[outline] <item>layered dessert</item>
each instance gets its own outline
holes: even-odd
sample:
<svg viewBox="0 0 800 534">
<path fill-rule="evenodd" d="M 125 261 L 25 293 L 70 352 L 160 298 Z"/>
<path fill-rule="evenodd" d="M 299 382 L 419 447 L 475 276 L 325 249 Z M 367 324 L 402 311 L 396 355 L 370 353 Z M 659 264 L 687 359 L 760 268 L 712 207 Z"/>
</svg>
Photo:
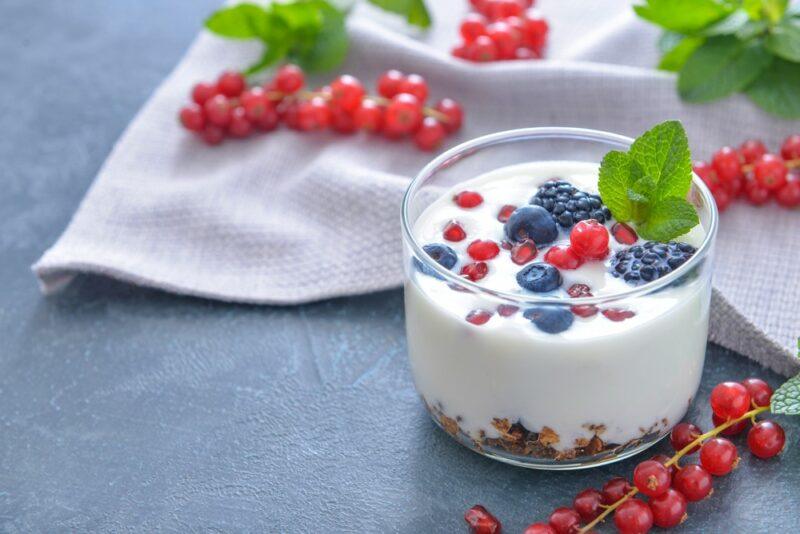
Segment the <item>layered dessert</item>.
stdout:
<svg viewBox="0 0 800 534">
<path fill-rule="evenodd" d="M 708 270 L 692 260 L 709 232 L 701 224 L 674 239 L 662 242 L 640 238 L 634 225 L 617 222 L 598 192 L 599 164 L 579 161 L 540 161 L 501 168 L 464 181 L 439 196 L 414 221 L 410 231 L 424 253 L 410 260 L 405 291 L 408 349 L 416 386 L 432 416 L 446 431 L 471 448 L 509 462 L 547 467 L 587 465 L 619 458 L 652 444 L 682 418 L 697 390 L 702 372 L 707 337 L 711 286 Z"/>
</svg>

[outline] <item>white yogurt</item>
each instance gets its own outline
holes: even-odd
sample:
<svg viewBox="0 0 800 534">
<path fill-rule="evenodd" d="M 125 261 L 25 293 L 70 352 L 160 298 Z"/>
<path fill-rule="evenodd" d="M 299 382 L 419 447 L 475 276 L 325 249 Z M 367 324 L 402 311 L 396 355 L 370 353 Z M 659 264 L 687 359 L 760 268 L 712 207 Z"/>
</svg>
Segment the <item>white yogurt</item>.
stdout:
<svg viewBox="0 0 800 534">
<path fill-rule="evenodd" d="M 707 268 L 700 276 L 683 284 L 609 306 L 634 311 L 636 316 L 616 323 L 599 313 L 589 318 L 576 317 L 570 329 L 556 335 L 541 332 L 519 312 L 508 318 L 496 314 L 484 325 L 472 325 L 464 317 L 473 309 L 495 310 L 498 302 L 477 294 L 454 291 L 444 281 L 413 271 L 405 290 L 408 348 L 417 389 L 430 405 L 440 406 L 444 414 L 459 421 L 460 429 L 474 439 L 500 437 L 492 422 L 495 418 L 518 422 L 536 433 L 551 428 L 560 438 L 552 447 L 558 451 L 569 451 L 594 436 L 598 425 L 605 429 L 597 434 L 606 443 L 624 444 L 654 432 L 664 432 L 680 421 L 699 385 L 705 355 L 711 287 Z M 583 162 L 538 162 L 499 169 L 458 185 L 428 207 L 414 223 L 413 232 L 418 243 L 446 243 L 460 254 L 455 273 L 467 261 L 466 246 L 476 239 L 504 240 L 503 225 L 496 217 L 503 204 L 525 205 L 543 182 L 557 176 L 588 192 L 597 192 L 597 165 Z M 607 273 L 608 260 L 588 262 L 574 271 L 561 270 L 564 282 L 559 294 L 575 282 L 589 285 L 594 296 L 609 296 L 632 287 Z M 515 276 L 523 267 L 512 263 L 508 251 L 502 250 L 499 256 L 489 261 L 489 274 L 477 283 L 493 290 L 533 295 L 518 286 Z M 485 200 L 480 206 L 465 211 L 452 202 L 453 194 L 465 190 L 478 191 Z M 460 221 L 468 237 L 457 244 L 442 239 L 442 229 L 452 219 Z M 698 227 L 678 240 L 700 247 L 706 232 Z M 611 239 L 612 252 L 623 247 Z M 562 231 L 561 244 L 568 243 L 568 234 Z M 533 261 L 543 262 L 544 248 Z"/>
</svg>

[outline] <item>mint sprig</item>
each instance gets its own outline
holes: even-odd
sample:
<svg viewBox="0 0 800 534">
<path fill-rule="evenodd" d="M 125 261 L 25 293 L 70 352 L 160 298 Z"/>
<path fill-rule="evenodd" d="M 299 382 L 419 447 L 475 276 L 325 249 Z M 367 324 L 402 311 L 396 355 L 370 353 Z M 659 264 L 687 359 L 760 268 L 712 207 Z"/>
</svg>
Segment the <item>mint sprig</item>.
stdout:
<svg viewBox="0 0 800 534">
<path fill-rule="evenodd" d="M 788 0 L 641 0 L 633 8 L 640 17 L 663 28 L 665 32 L 659 43 L 663 55 L 658 68 L 678 72 L 678 92 L 684 101 L 700 103 L 720 99 L 737 92 L 744 92 L 758 105 L 770 113 L 784 118 L 795 119 L 800 118 L 800 93 L 797 82 L 800 77 L 800 4 L 789 5 Z"/>
<path fill-rule="evenodd" d="M 787 381 L 778 388 L 772 395 L 770 409 L 772 413 L 792 415 L 800 415 L 800 374 Z"/>
<path fill-rule="evenodd" d="M 245 70 L 245 74 L 253 74 L 284 60 L 294 62 L 310 72 L 330 70 L 340 65 L 346 58 L 349 42 L 344 21 L 349 11 L 338 7 L 336 0 L 294 0 L 284 3 L 274 3 L 264 6 L 251 3 L 244 3 L 219 9 L 206 19 L 205 28 L 217 35 L 229 39 L 248 40 L 257 39 L 265 46 L 260 58 Z M 425 28 L 432 22 L 424 0 L 366 0 L 371 3 L 390 12 L 403 15 L 409 23 Z"/>
<path fill-rule="evenodd" d="M 618 221 L 636 223 L 639 234 L 647 240 L 667 241 L 684 234 L 700 222 L 695 209 L 686 199 L 692 180 L 691 156 L 685 131 L 681 123 L 677 121 L 667 121 L 656 126 L 642 135 L 633 142 L 628 152 L 611 151 L 603 158 L 599 173 L 599 190 L 603 201 Z"/>
</svg>

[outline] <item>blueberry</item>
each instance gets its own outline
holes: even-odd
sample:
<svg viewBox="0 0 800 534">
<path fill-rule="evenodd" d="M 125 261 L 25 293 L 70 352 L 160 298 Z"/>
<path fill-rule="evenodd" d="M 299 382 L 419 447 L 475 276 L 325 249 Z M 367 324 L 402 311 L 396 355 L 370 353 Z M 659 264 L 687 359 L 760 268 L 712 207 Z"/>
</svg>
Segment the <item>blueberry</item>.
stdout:
<svg viewBox="0 0 800 534">
<path fill-rule="evenodd" d="M 610 211 L 603 204 L 599 195 L 587 193 L 578 189 L 566 181 L 554 179 L 543 184 L 531 199 L 529 204 L 541 206 L 553 214 L 558 224 L 565 229 L 571 228 L 577 222 L 589 219 L 594 219 L 601 223 L 605 223 L 611 219 Z"/>
<path fill-rule="evenodd" d="M 526 267 L 517 273 L 516 278 L 519 285 L 524 288 L 534 292 L 548 292 L 554 290 L 562 285 L 562 278 L 559 271 L 551 265 L 543 263 L 534 263 Z"/>
<path fill-rule="evenodd" d="M 529 309 L 524 312 L 524 317 L 532 322 L 541 331 L 551 334 L 556 334 L 565 331 L 570 328 L 574 320 L 574 316 L 570 310 L 562 308 L 550 307 L 538 307 Z"/>
<path fill-rule="evenodd" d="M 423 250 L 431 258 L 443 267 L 449 270 L 453 268 L 457 262 L 458 257 L 455 251 L 450 247 L 446 245 L 437 243 L 433 243 L 422 246 Z M 440 279 L 443 279 L 435 270 L 422 263 L 419 259 L 414 258 L 414 263 L 418 270 L 430 276 Z"/>
<path fill-rule="evenodd" d="M 671 242 L 663 243 L 649 241 L 641 245 L 636 245 L 624 250 L 619 251 L 612 257 L 609 268 L 610 273 L 616 277 L 620 277 L 631 285 L 638 285 L 655 280 L 675 270 L 688 260 L 697 251 L 694 247 L 686 243 Z"/>
<path fill-rule="evenodd" d="M 505 233 L 509 240 L 513 242 L 519 242 L 527 239 L 531 239 L 538 245 L 542 245 L 550 243 L 556 240 L 558 236 L 558 228 L 555 221 L 550 213 L 546 208 L 536 205 L 528 205 L 516 209 L 511 215 L 505 225 Z"/>
</svg>

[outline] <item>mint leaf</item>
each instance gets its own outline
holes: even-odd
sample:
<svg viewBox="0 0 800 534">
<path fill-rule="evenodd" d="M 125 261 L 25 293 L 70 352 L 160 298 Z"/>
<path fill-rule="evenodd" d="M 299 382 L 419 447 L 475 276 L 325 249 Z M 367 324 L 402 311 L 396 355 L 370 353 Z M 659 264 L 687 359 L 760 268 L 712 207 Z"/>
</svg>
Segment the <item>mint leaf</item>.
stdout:
<svg viewBox="0 0 800 534">
<path fill-rule="evenodd" d="M 279 41 L 269 45 L 264 51 L 258 61 L 248 67 L 244 72 L 245 75 L 251 75 L 275 64 L 286 56 L 288 52 L 288 43 Z"/>
<path fill-rule="evenodd" d="M 790 119 L 800 119 L 800 64 L 790 62 L 776 58 L 768 69 L 746 91 L 747 95 L 757 104 L 768 112 L 780 117 Z"/>
<path fill-rule="evenodd" d="M 741 30 L 751 19 L 751 18 L 745 10 L 740 9 L 735 11 L 728 16 L 704 29 L 700 33 L 705 36 L 709 36 L 735 34 Z"/>
<path fill-rule="evenodd" d="M 793 62 L 800 62 L 800 19 L 787 18 L 773 28 L 765 41 L 765 47 L 770 51 L 777 56 Z"/>
<path fill-rule="evenodd" d="M 260 37 L 263 33 L 268 22 L 267 12 L 260 6 L 248 3 L 244 3 L 235 6 L 221 9 L 213 13 L 205 22 L 205 27 L 212 32 L 220 36 L 233 39 L 250 39 Z"/>
<path fill-rule="evenodd" d="M 667 241 L 684 234 L 699 223 L 699 219 L 694 207 L 683 198 L 672 197 L 662 199 L 650 207 L 646 220 L 637 226 L 637 230 L 641 236 L 648 240 L 661 241 Z"/>
<path fill-rule="evenodd" d="M 319 71 L 333 69 L 345 60 L 349 46 L 349 41 L 346 31 L 344 14 L 324 2 L 319 2 L 319 12 L 322 17 L 320 34 L 311 47 L 298 56 L 298 63 L 304 68 L 311 71 Z"/>
<path fill-rule="evenodd" d="M 729 14 L 733 9 L 730 3 L 713 0 L 646 0 L 645 4 L 634 5 L 634 9 L 637 15 L 666 29 L 682 33 L 689 33 L 700 30 Z"/>
<path fill-rule="evenodd" d="M 610 151 L 604 157 L 600 166 L 598 187 L 603 201 L 617 220 L 624 222 L 632 220 L 632 205 L 627 195 L 631 172 L 631 160 L 627 153 L 619 151 Z"/>
<path fill-rule="evenodd" d="M 667 121 L 656 126 L 635 140 L 629 151 L 630 158 L 642 169 L 642 173 L 650 180 L 646 184 L 654 190 L 649 194 L 652 199 L 659 200 L 670 196 L 685 197 L 688 192 L 691 182 L 691 160 L 686 133 L 679 121 Z"/>
<path fill-rule="evenodd" d="M 777 414 L 800 415 L 800 374 L 787 381 L 778 388 L 772 395 L 770 408 L 771 412 Z"/>
<path fill-rule="evenodd" d="M 367 0 L 372 4 L 387 11 L 405 16 L 408 23 L 414 25 L 424 28 L 430 27 L 431 21 L 430 15 L 425 4 L 424 0 Z"/>
<path fill-rule="evenodd" d="M 732 36 L 718 36 L 710 38 L 691 55 L 679 73 L 678 90 L 681 97 L 688 102 L 705 102 L 718 99 L 745 88 L 756 79 L 772 60 L 772 56 L 757 43 L 744 43 Z"/>
<path fill-rule="evenodd" d="M 678 34 L 665 33 L 664 37 L 661 38 L 663 42 L 668 35 L 677 35 L 678 39 L 674 44 L 665 50 L 662 49 L 664 53 L 658 66 L 659 69 L 663 70 L 676 72 L 680 70 L 688 59 L 705 41 L 704 37 L 688 36 L 682 36 Z M 670 46 L 662 43 L 662 47 Z"/>
<path fill-rule="evenodd" d="M 762 10 L 767 18 L 773 23 L 778 22 L 784 15 L 788 6 L 788 0 L 762 0 Z"/>
</svg>

